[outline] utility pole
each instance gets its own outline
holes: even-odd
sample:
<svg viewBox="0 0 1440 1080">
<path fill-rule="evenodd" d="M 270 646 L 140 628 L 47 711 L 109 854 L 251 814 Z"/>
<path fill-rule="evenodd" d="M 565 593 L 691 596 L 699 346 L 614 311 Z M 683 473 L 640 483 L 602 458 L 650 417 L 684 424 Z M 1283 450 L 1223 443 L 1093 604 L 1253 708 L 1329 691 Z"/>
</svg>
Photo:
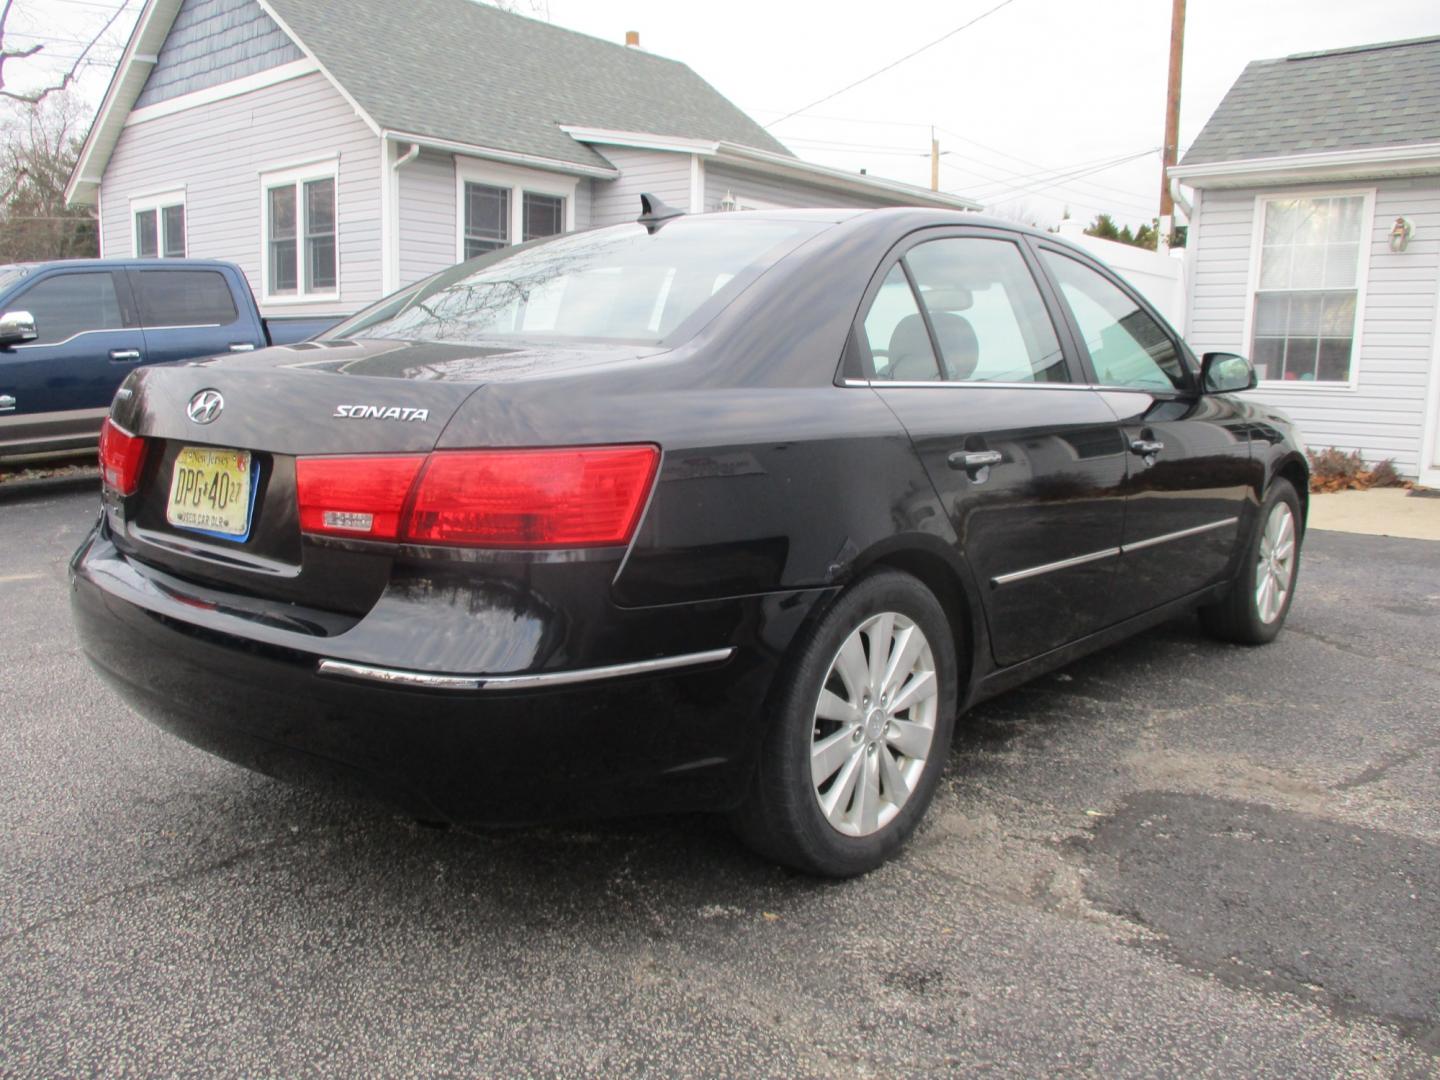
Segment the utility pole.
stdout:
<svg viewBox="0 0 1440 1080">
<path fill-rule="evenodd" d="M 1185 0 L 1172 0 L 1172 18 L 1164 143 L 1162 149 L 1162 168 L 1157 247 L 1159 253 L 1167 252 L 1172 231 L 1174 207 L 1170 187 L 1169 168 L 1176 164 L 1178 149 L 1178 134 L 1185 13 Z"/>
<path fill-rule="evenodd" d="M 939 167 L 940 161 L 939 144 L 935 133 L 935 129 L 932 125 L 931 132 L 931 180 L 930 187 L 932 191 L 939 191 Z"/>
</svg>

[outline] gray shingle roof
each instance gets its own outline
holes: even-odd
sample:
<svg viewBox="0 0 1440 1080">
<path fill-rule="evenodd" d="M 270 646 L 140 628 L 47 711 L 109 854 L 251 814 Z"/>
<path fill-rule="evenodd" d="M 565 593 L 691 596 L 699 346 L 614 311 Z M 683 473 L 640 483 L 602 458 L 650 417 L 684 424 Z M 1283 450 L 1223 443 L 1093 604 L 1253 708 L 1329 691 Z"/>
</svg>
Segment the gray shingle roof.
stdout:
<svg viewBox="0 0 1440 1080">
<path fill-rule="evenodd" d="M 1183 157 L 1182 165 L 1440 141 L 1440 36 L 1250 62 Z"/>
<path fill-rule="evenodd" d="M 381 128 L 593 166 L 608 164 L 598 153 L 568 137 L 557 125 L 562 124 L 733 142 L 788 155 L 790 151 L 682 63 L 466 0 L 269 0 L 272 9 Z"/>
</svg>

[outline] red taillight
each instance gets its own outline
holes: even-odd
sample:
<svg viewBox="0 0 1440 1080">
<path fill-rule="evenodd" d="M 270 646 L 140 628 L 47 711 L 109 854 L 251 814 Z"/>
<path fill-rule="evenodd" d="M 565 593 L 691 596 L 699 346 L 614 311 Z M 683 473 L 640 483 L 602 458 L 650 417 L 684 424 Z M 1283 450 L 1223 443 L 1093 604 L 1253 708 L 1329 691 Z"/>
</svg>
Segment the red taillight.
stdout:
<svg viewBox="0 0 1440 1080">
<path fill-rule="evenodd" d="M 659 453 L 653 445 L 533 450 L 435 452 L 419 479 L 404 538 L 420 543 L 453 544 L 490 547 L 576 547 L 618 545 L 629 541 L 649 490 Z"/>
<path fill-rule="evenodd" d="M 299 458 L 296 464 L 301 527 L 307 533 L 404 540 L 414 543 L 515 548 L 560 548 L 622 545 L 630 540 L 649 492 L 660 453 L 655 446 L 643 445 L 531 450 L 438 451 L 426 457 Z"/>
<path fill-rule="evenodd" d="M 102 423 L 99 446 L 99 459 L 103 485 L 124 496 L 132 495 L 138 490 L 140 475 L 146 451 L 146 443 L 144 438 L 130 435 L 107 418 Z"/>
<path fill-rule="evenodd" d="M 377 457 L 373 456 L 302 458 L 296 459 L 296 483 L 301 529 L 306 533 L 390 540 L 397 538 L 403 509 L 415 477 L 425 459 L 422 454 L 398 457 Z"/>
</svg>

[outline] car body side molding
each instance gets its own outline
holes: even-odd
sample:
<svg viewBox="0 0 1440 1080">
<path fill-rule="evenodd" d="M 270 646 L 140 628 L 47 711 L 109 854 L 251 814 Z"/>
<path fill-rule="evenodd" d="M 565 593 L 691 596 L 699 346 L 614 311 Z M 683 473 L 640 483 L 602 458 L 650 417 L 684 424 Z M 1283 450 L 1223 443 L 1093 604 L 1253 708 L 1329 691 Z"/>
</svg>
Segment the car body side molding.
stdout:
<svg viewBox="0 0 1440 1080">
<path fill-rule="evenodd" d="M 316 669 L 320 675 L 357 679 L 397 686 L 453 691 L 485 691 L 537 689 L 660 672 L 680 668 L 719 663 L 728 659 L 735 651 L 733 646 L 694 653 L 584 669 L 499 676 L 432 673 L 375 666 L 323 658 Z"/>
</svg>

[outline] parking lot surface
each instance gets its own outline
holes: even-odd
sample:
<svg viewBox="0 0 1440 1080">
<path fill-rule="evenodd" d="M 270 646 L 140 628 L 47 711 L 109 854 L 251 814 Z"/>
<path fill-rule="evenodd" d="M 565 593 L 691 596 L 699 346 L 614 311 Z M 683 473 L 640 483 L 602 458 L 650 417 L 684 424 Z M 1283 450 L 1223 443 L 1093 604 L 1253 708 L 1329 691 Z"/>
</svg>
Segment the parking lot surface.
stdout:
<svg viewBox="0 0 1440 1080">
<path fill-rule="evenodd" d="M 667 818 L 495 832 L 434 831 L 380 809 L 294 789 L 204 755 L 130 714 L 87 668 L 69 623 L 64 564 L 94 518 L 94 492 L 63 487 L 0 500 L 0 1075 L 403 1075 L 407 1074 L 896 1076 L 951 1072 L 1002 1075 L 1433 1076 L 1440 1067 L 1440 543 L 1320 532 L 1309 536 L 1289 628 L 1272 647 L 1218 646 L 1184 618 L 985 705 L 964 718 L 937 803 L 905 855 L 862 880 L 822 884 L 754 859 L 711 819 Z"/>
</svg>

